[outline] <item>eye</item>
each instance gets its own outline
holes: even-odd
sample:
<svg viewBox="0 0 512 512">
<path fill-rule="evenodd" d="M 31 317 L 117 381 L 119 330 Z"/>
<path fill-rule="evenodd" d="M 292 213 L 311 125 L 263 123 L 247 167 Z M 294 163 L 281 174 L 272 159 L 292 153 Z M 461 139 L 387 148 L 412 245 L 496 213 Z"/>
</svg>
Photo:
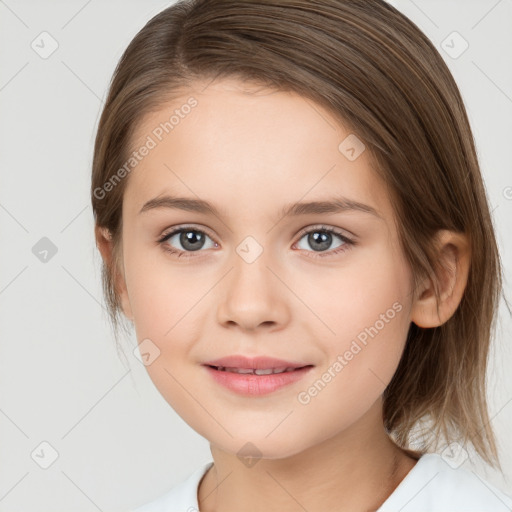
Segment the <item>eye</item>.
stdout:
<svg viewBox="0 0 512 512">
<path fill-rule="evenodd" d="M 310 256 L 312 258 L 331 256 L 345 251 L 355 244 L 355 242 L 340 232 L 330 227 L 321 226 L 303 232 L 299 242 L 303 239 L 305 239 L 307 244 L 315 250 L 313 252 L 320 253 Z M 342 242 L 332 250 L 327 251 L 336 237 Z M 320 254 L 325 252 L 327 254 Z"/>
<path fill-rule="evenodd" d="M 187 257 L 193 256 L 186 253 L 199 251 L 205 247 L 205 239 L 210 237 L 205 231 L 191 227 L 179 227 L 163 235 L 158 241 L 163 247 L 167 251 L 180 257 L 184 256 Z M 182 247 L 177 249 L 171 246 L 168 242 L 178 243 Z M 212 240 L 214 248 L 219 245 Z"/>
<path fill-rule="evenodd" d="M 158 241 L 166 251 L 179 257 L 192 257 L 194 252 L 201 252 L 201 249 L 206 248 L 218 247 L 218 244 L 203 230 L 189 226 L 176 227 L 171 231 L 163 235 Z M 308 251 L 302 247 L 298 247 L 310 253 L 315 251 L 317 254 L 307 256 L 313 258 L 331 256 L 345 251 L 355 244 L 355 242 L 340 232 L 330 227 L 322 226 L 307 230 L 302 232 L 299 242 L 304 239 L 314 250 Z M 336 237 L 341 241 L 333 250 L 328 250 L 331 246 Z M 212 246 L 205 246 L 205 242 L 208 237 L 212 242 Z M 178 244 L 182 247 L 177 248 L 170 244 Z"/>
</svg>

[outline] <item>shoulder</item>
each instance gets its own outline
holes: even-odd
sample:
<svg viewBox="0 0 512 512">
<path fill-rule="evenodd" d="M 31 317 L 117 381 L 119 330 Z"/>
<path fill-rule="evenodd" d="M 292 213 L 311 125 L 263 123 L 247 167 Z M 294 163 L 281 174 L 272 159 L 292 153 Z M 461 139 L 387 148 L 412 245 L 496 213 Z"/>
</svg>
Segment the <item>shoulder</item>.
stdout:
<svg viewBox="0 0 512 512">
<path fill-rule="evenodd" d="M 199 483 L 208 470 L 213 464 L 213 462 L 208 462 L 196 470 L 163 495 L 154 500 L 135 509 L 131 512 L 198 512 L 198 507 L 197 492 Z"/>
<path fill-rule="evenodd" d="M 478 511 L 495 512 L 512 512 L 512 497 L 504 493 L 472 471 L 461 467 L 453 468 L 438 454 L 424 454 L 391 495 L 380 508 L 377 512 L 426 512 L 448 511 L 453 512 L 474 512 Z"/>
</svg>

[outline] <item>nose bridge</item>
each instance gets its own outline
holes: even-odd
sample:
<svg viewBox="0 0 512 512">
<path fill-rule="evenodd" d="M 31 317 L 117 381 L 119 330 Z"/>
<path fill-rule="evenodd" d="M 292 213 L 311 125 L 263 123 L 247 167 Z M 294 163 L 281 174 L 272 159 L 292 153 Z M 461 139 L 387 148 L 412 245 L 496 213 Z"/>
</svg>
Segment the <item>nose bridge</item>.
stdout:
<svg viewBox="0 0 512 512">
<path fill-rule="evenodd" d="M 271 250 L 265 247 L 253 236 L 249 235 L 241 241 L 235 249 L 235 253 L 232 258 L 233 272 L 230 281 L 231 294 L 236 295 L 241 299 L 245 300 L 252 297 L 256 300 L 263 301 L 268 301 L 269 289 L 273 288 L 275 283 L 272 282 L 275 278 L 267 267 L 272 265 L 270 260 Z"/>
<path fill-rule="evenodd" d="M 227 276 L 226 287 L 222 302 L 219 307 L 219 322 L 234 322 L 245 328 L 254 328 L 263 323 L 280 323 L 284 322 L 287 309 L 285 303 L 286 299 L 282 285 L 272 271 L 271 250 L 267 250 L 252 236 L 248 236 L 239 243 L 230 259 L 231 272 Z"/>
</svg>

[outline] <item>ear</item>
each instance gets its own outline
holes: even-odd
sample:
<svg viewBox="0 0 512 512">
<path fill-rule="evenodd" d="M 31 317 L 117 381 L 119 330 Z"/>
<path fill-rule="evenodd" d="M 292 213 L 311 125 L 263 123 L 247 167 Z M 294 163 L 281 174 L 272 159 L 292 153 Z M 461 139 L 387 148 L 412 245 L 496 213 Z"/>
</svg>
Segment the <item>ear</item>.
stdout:
<svg viewBox="0 0 512 512">
<path fill-rule="evenodd" d="M 445 323 L 455 312 L 462 298 L 467 282 L 469 272 L 471 255 L 469 240 L 465 235 L 447 230 L 442 230 L 437 233 L 436 239 L 438 250 L 438 257 L 441 268 L 437 275 L 439 290 L 439 302 L 435 295 L 432 279 L 426 279 L 413 304 L 411 312 L 411 320 L 418 326 L 424 328 L 436 327 Z"/>
<path fill-rule="evenodd" d="M 109 266 L 114 263 L 113 247 L 113 243 L 110 231 L 107 228 L 96 226 L 95 231 L 96 244 L 106 265 Z M 120 268 L 116 264 L 113 278 L 117 294 L 119 297 L 124 315 L 133 322 L 133 317 L 125 280 L 124 274 Z"/>
</svg>

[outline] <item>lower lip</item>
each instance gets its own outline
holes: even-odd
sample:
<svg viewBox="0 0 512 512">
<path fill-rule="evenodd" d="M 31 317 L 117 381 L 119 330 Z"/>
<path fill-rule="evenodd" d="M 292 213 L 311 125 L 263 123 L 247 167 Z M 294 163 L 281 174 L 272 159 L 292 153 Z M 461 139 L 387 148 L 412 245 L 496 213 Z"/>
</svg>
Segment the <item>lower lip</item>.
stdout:
<svg viewBox="0 0 512 512">
<path fill-rule="evenodd" d="M 268 394 L 300 380 L 314 367 L 309 366 L 289 372 L 285 372 L 278 374 L 261 375 L 249 374 L 240 374 L 232 372 L 216 370 L 215 368 L 205 365 L 205 367 L 215 381 L 230 390 L 243 395 L 255 396 Z"/>
</svg>

